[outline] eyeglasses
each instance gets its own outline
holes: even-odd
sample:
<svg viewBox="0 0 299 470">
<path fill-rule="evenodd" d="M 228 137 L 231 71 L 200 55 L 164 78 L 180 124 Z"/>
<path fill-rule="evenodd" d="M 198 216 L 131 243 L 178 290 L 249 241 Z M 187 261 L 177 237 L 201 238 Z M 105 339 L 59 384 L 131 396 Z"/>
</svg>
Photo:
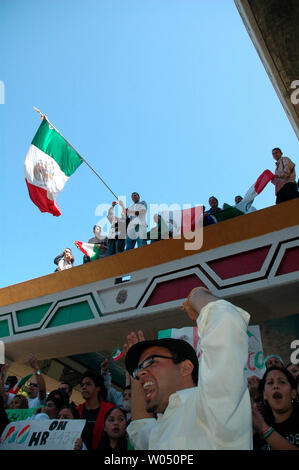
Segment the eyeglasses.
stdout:
<svg viewBox="0 0 299 470">
<path fill-rule="evenodd" d="M 132 374 L 133 378 L 139 380 L 138 373 L 141 369 L 145 369 L 149 367 L 154 363 L 156 358 L 161 358 L 170 359 L 176 361 L 177 359 L 177 357 L 172 357 L 174 356 L 168 357 L 170 356 L 156 355 L 151 355 L 143 361 L 134 369 Z"/>
<path fill-rule="evenodd" d="M 30 383 L 29 386 L 38 387 L 38 384 L 36 383 Z"/>
</svg>

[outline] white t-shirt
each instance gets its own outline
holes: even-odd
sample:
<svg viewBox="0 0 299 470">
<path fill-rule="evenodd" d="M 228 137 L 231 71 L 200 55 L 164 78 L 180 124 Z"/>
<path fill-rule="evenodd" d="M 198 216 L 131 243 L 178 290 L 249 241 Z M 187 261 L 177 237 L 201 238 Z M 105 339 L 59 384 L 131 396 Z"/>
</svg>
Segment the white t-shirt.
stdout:
<svg viewBox="0 0 299 470">
<path fill-rule="evenodd" d="M 37 397 L 33 398 L 28 398 L 28 408 L 35 408 L 40 407 L 44 405 L 44 403 L 42 403 L 38 395 Z"/>
<path fill-rule="evenodd" d="M 35 408 L 40 407 L 44 405 L 44 402 L 41 402 L 39 396 L 38 396 L 34 398 L 29 398 L 28 396 L 28 408 Z M 7 403 L 7 405 L 9 405 L 14 397 L 17 395 L 10 393 L 9 392 Z"/>
<path fill-rule="evenodd" d="M 68 269 L 73 267 L 73 265 L 72 264 L 67 262 L 63 259 L 61 259 L 58 264 L 58 268 L 61 270 L 63 270 Z"/>
<path fill-rule="evenodd" d="M 140 201 L 137 203 L 135 203 L 128 208 L 128 215 L 130 218 L 131 222 L 135 225 L 139 224 L 140 225 L 146 225 L 146 217 L 147 205 L 145 201 Z M 135 215 L 135 212 L 139 212 L 139 216 Z"/>
</svg>

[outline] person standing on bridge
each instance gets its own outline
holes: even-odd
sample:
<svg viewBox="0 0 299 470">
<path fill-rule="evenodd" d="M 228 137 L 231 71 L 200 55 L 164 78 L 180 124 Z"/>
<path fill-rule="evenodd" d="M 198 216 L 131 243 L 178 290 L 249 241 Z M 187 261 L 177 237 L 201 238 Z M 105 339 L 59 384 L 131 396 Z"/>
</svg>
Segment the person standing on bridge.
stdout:
<svg viewBox="0 0 299 470">
<path fill-rule="evenodd" d="M 272 155 L 276 163 L 275 177 L 271 181 L 275 186 L 276 204 L 295 198 L 299 197 L 298 188 L 296 182 L 295 165 L 288 157 L 282 156 L 283 154 L 280 148 L 274 148 L 272 151 Z"/>
<path fill-rule="evenodd" d="M 206 288 L 197 288 L 192 290 L 184 306 L 190 318 L 197 323 L 201 346 L 200 365 L 195 351 L 189 343 L 181 339 L 166 338 L 145 342 L 142 331 L 128 335 L 125 347 L 126 355 L 125 361 L 127 370 L 135 380 L 132 380 L 132 420 L 127 429 L 131 442 L 136 450 L 247 450 L 252 448 L 251 403 L 244 370 L 248 356 L 248 343 L 247 330 L 249 314 L 240 308 L 214 296 Z"/>
<path fill-rule="evenodd" d="M 96 371 L 89 370 L 84 373 L 81 379 L 81 392 L 82 396 L 85 401 L 84 403 L 78 405 L 77 409 L 78 409 L 80 415 L 80 419 L 86 419 L 86 423 L 81 435 L 82 439 L 88 450 L 95 450 L 98 446 L 103 432 L 104 424 L 104 417 L 109 409 L 115 407 L 115 405 L 106 401 L 107 392 L 104 383 L 103 377 Z"/>
</svg>

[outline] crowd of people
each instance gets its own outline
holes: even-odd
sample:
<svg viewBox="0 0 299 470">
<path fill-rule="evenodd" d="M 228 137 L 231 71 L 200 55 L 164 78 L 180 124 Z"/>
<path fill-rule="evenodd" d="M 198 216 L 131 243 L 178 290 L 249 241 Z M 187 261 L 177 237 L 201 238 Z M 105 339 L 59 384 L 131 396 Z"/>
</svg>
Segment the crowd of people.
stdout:
<svg viewBox="0 0 299 470">
<path fill-rule="evenodd" d="M 27 389 L 27 397 L 20 393 L 10 392 L 18 379 L 13 376 L 6 377 L 6 368 L 2 365 L 0 383 L 0 433 L 10 421 L 5 410 L 33 408 L 34 412 L 27 420 L 79 419 L 86 420 L 83 430 L 74 443 L 74 450 L 87 450 L 125 452 L 130 449 L 141 450 L 201 450 L 299 450 L 299 364 L 284 364 L 280 356 L 272 354 L 265 358 L 266 371 L 263 377 L 252 376 L 245 380 L 244 369 L 248 355 L 248 343 L 247 330 L 250 314 L 229 302 L 214 296 L 206 288 L 198 287 L 191 291 L 183 307 L 192 321 L 196 322 L 201 339 L 199 360 L 193 347 L 182 339 L 166 338 L 146 341 L 142 331 L 130 333 L 124 346 L 126 373 L 126 384 L 123 390 L 117 390 L 112 386 L 108 358 L 101 363 L 98 370 L 88 370 L 81 375 L 80 390 L 83 402 L 77 406 L 71 401 L 72 387 L 68 382 L 61 382 L 57 389 L 47 392 L 44 378 L 33 355 L 28 358 L 33 371 Z"/>
<path fill-rule="evenodd" d="M 250 315 L 242 309 L 213 295 L 207 289 L 199 287 L 192 290 L 183 306 L 190 319 L 197 325 L 201 341 L 201 352 L 199 361 L 194 349 L 185 340 L 169 338 L 147 341 L 141 331 L 130 333 L 124 346 L 126 371 L 126 386 L 121 392 L 112 386 L 108 359 L 104 360 L 97 371 L 88 369 L 81 377 L 80 390 L 83 402 L 77 406 L 71 401 L 72 385 L 63 381 L 56 390 L 47 391 L 45 381 L 35 357 L 31 355 L 28 360 L 33 372 L 29 380 L 26 393 L 11 393 L 18 380 L 16 376 L 6 376 L 6 365 L 1 365 L 0 386 L 0 434 L 9 422 L 6 410 L 17 409 L 35 409 L 28 420 L 55 419 L 84 419 L 86 424 L 74 444 L 74 450 L 112 451 L 123 452 L 129 449 L 143 450 L 192 449 L 196 450 L 205 449 L 299 450 L 299 364 L 284 364 L 280 356 L 273 354 L 265 358 L 266 371 L 263 377 L 251 376 L 245 382 L 244 369 L 248 354 L 248 342 L 247 331 Z M 122 211 L 121 217 L 115 217 L 114 210 L 117 203 L 113 202 L 108 212 L 108 219 L 111 224 L 109 237 L 101 236 L 101 227 L 94 225 L 94 236 L 88 242 L 98 245 L 99 258 L 146 245 L 151 235 L 147 230 L 146 217 L 147 205 L 135 191 L 132 195 L 132 204 L 128 209 L 119 201 Z M 295 180 L 294 163 L 287 157 L 283 157 L 280 149 L 276 148 L 271 151 L 276 163 L 276 171 L 272 182 L 275 186 L 276 204 L 298 197 L 298 186 Z M 74 264 L 72 250 L 68 248 L 54 259 L 58 271 L 71 268 Z M 203 213 L 203 226 L 215 223 L 214 214 L 220 211 L 216 197 L 211 196 L 209 200 L 210 209 Z M 157 239 L 161 239 L 165 229 L 172 236 L 173 226 L 165 225 L 160 215 L 155 215 Z M 236 205 L 243 197 L 237 195 L 234 200 Z M 90 262 L 89 257 L 85 254 L 83 262 Z"/>
<path fill-rule="evenodd" d="M 254 450 L 294 450 L 294 446 L 299 449 L 299 364 L 294 364 L 290 362 L 284 365 L 283 361 L 280 356 L 273 354 L 265 358 L 266 371 L 261 379 L 256 376 L 248 377 L 248 385 L 251 399 L 252 407 L 253 443 Z"/>
<path fill-rule="evenodd" d="M 166 220 L 159 214 L 154 214 L 153 218 L 156 224 L 151 230 L 147 231 L 147 223 L 146 219 L 147 211 L 147 204 L 144 200 L 140 200 L 140 196 L 136 191 L 131 194 L 132 204 L 127 209 L 121 200 L 117 201 L 113 201 L 111 206 L 108 211 L 107 219 L 111 225 L 108 236 L 102 235 L 102 228 L 98 225 L 93 226 L 93 232 L 94 236 L 89 239 L 87 243 L 98 245 L 97 258 L 101 258 L 142 246 L 167 238 L 171 238 L 177 225 L 173 218 Z M 272 155 L 276 163 L 275 175 L 271 182 L 275 185 L 276 204 L 298 197 L 298 183 L 296 183 L 295 164 L 287 157 L 283 156 L 282 151 L 278 148 L 272 149 Z M 219 207 L 219 201 L 215 196 L 211 196 L 208 201 L 210 207 L 207 211 L 203 206 L 202 223 L 203 227 L 217 223 L 217 215 L 227 209 Z M 56 271 L 61 271 L 66 269 L 73 268 L 75 260 L 71 249 L 67 248 L 55 258 L 54 262 L 57 266 Z M 235 208 L 243 200 L 242 196 L 236 195 L 234 201 Z M 115 215 L 115 208 L 118 203 L 121 208 L 121 213 L 120 217 Z M 84 254 L 83 259 L 83 263 L 91 261 L 90 256 Z M 256 210 L 252 205 L 246 212 L 252 212 Z"/>
<path fill-rule="evenodd" d="M 5 410 L 32 409 L 32 415 L 27 418 L 28 420 L 81 419 L 85 420 L 85 425 L 81 434 L 75 441 L 74 450 L 113 450 L 122 451 L 131 448 L 126 432 L 126 428 L 131 418 L 131 390 L 129 374 L 126 375 L 126 385 L 123 391 L 116 390 L 112 385 L 108 358 L 101 363 L 98 371 L 94 370 L 87 370 L 82 376 L 80 382 L 80 390 L 83 402 L 77 405 L 71 399 L 73 388 L 69 382 L 61 382 L 56 389 L 47 392 L 45 380 L 39 368 L 37 359 L 32 355 L 28 358 L 28 364 L 32 367 L 33 372 L 26 386 L 26 390 L 12 394 L 13 388 L 18 382 L 17 376 L 6 376 L 7 366 L 3 365 L 1 369 L 0 384 L 0 435 L 9 421 L 8 415 Z"/>
</svg>

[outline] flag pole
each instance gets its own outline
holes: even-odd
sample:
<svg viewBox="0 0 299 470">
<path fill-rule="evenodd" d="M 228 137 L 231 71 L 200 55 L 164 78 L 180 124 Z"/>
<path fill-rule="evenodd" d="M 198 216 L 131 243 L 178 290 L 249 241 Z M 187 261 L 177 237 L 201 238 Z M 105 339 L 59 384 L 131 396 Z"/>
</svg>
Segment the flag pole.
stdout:
<svg viewBox="0 0 299 470">
<path fill-rule="evenodd" d="M 101 181 L 113 195 L 118 201 L 118 198 L 114 192 L 111 189 L 100 176 L 91 166 L 73 147 L 65 138 L 56 128 L 48 119 L 46 115 L 42 113 L 41 112 L 40 110 L 35 107 L 33 107 L 35 111 L 39 113 L 41 117 L 41 118 L 45 118 L 49 124 L 53 127 L 58 134 L 62 137 L 69 147 L 73 148 L 72 149 L 79 157 L 94 173 Z"/>
</svg>

